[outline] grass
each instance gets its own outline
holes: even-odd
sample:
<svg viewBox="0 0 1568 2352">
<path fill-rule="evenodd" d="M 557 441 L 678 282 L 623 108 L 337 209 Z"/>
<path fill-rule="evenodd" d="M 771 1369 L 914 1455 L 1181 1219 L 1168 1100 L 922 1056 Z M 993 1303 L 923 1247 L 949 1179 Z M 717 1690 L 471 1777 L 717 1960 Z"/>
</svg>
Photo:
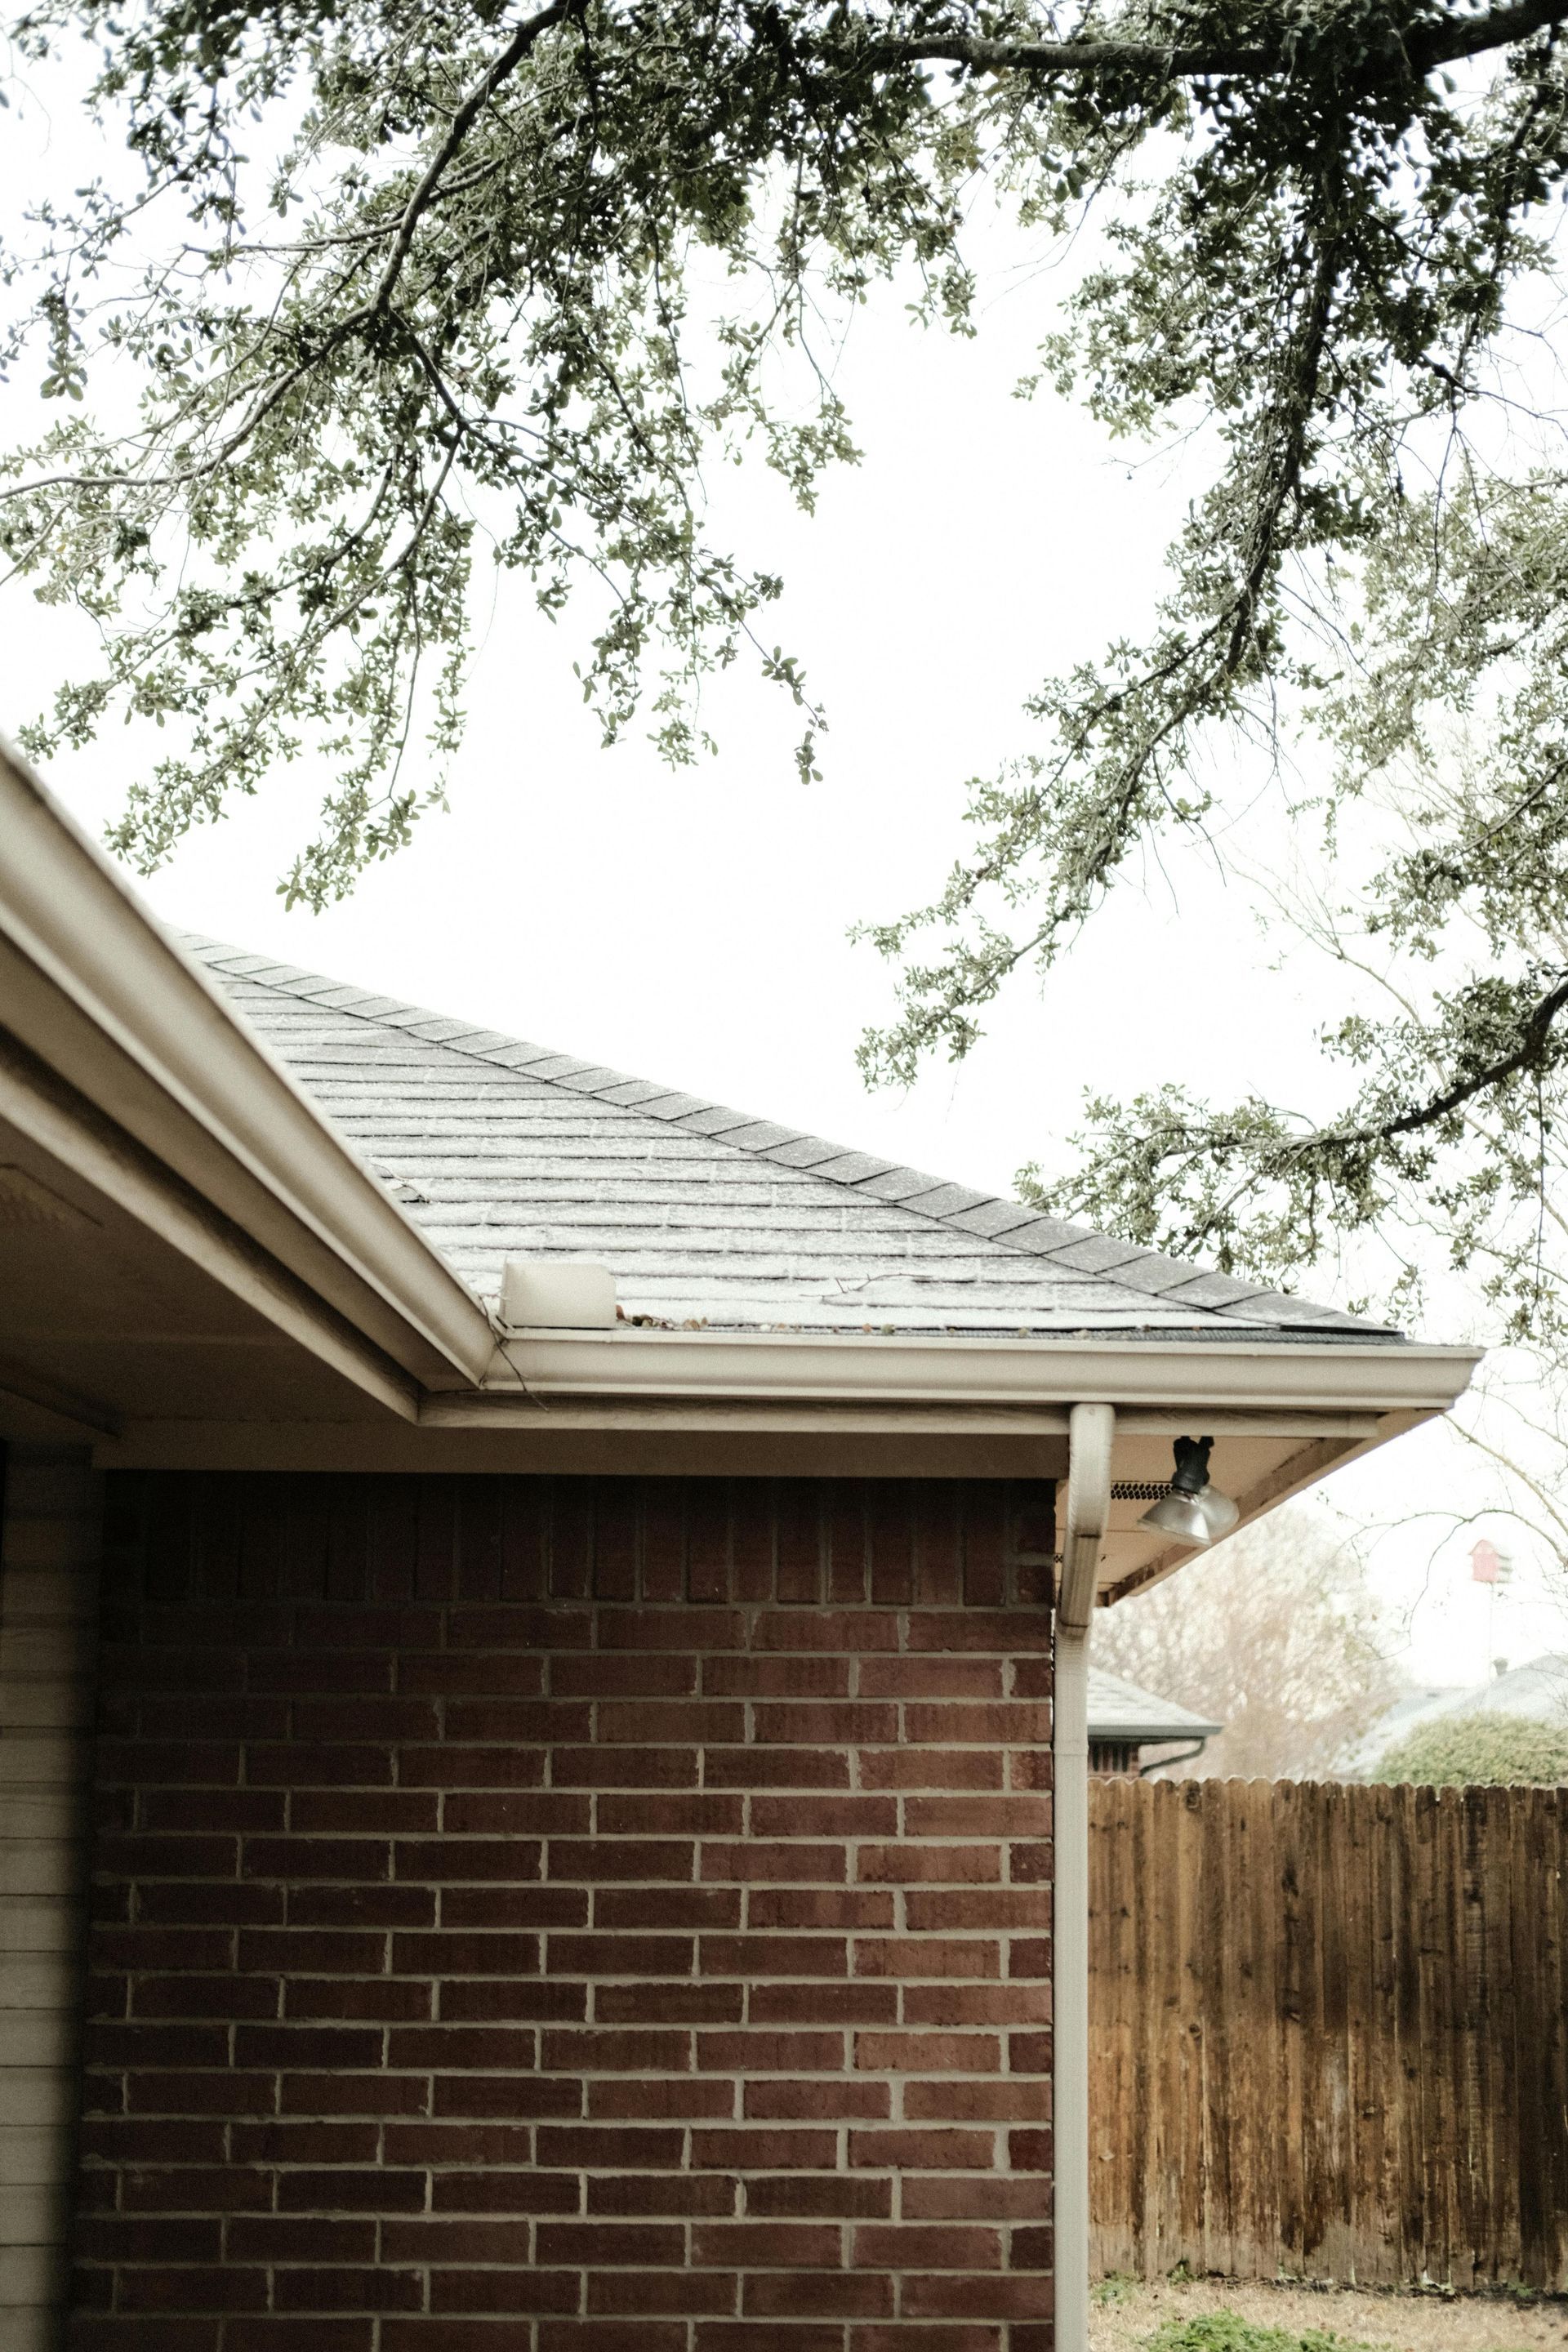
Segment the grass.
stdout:
<svg viewBox="0 0 1568 2352">
<path fill-rule="evenodd" d="M 1546 2299 L 1529 2301 L 1415 2293 L 1398 2294 L 1266 2283 L 1175 2278 L 1149 2284 L 1114 2273 L 1092 2289 L 1090 2352 L 1562 2352 L 1568 2342 L 1568 2303 Z"/>
</svg>

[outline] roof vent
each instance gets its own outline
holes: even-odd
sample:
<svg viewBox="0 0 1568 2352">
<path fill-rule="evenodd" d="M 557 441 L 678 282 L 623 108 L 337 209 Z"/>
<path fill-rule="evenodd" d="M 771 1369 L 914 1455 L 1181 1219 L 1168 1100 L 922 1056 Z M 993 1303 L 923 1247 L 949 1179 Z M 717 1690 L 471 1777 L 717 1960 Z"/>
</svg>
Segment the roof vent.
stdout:
<svg viewBox="0 0 1568 2352">
<path fill-rule="evenodd" d="M 536 1259 L 510 1255 L 503 1262 L 500 1301 L 500 1320 L 504 1328 L 614 1328 L 617 1320 L 615 1277 L 609 1267 L 595 1260 L 560 1258 Z"/>
</svg>

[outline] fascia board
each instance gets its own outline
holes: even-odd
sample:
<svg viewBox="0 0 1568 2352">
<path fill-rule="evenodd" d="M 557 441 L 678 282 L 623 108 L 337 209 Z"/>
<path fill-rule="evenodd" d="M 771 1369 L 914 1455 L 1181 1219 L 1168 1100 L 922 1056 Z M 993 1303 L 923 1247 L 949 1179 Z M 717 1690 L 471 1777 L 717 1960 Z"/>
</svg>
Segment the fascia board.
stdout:
<svg viewBox="0 0 1568 2352">
<path fill-rule="evenodd" d="M 265 1047 L 240 1024 L 208 980 L 163 937 L 117 873 L 37 780 L 0 746 L 0 947 L 5 947 L 5 1023 L 27 1048 L 252 1238 L 407 1372 L 423 1381 L 478 1382 L 494 1355 L 494 1334 L 482 1307 Z"/>
<path fill-rule="evenodd" d="M 622 1332 L 522 1335 L 500 1343 L 510 1378 L 499 1371 L 486 1383 L 486 1395 L 522 1392 L 531 1398 L 811 1401 L 1033 1405 L 1107 1402 L 1121 1407 L 1382 1413 L 1447 1411 L 1464 1391 L 1482 1351 L 1434 1346 L 1145 1340 L 936 1339 L 850 1335 Z"/>
</svg>

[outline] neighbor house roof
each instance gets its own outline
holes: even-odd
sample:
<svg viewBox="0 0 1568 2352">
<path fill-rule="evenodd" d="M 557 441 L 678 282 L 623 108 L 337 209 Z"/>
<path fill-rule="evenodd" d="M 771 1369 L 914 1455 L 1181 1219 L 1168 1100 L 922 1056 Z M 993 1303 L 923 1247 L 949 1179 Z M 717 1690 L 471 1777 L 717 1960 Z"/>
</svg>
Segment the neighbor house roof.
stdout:
<svg viewBox="0 0 1568 2352">
<path fill-rule="evenodd" d="M 589 1256 L 610 1265 L 625 1315 L 721 1330 L 928 1332 L 1024 1335 L 1095 1332 L 1121 1338 L 1380 1341 L 1397 1336 L 1376 1325 L 1128 1244 L 1005 1200 L 646 1080 L 192 934 L 176 935 L 479 1297 L 493 1306 L 507 1255 Z"/>
<path fill-rule="evenodd" d="M 1091 1664 L 1088 1670 L 1088 1733 L 1091 1741 L 1146 1744 L 1215 1736 L 1224 1727 Z"/>
<path fill-rule="evenodd" d="M 1479 1685 L 1436 1686 L 1405 1696 L 1393 1705 L 1334 1766 L 1335 1777 L 1353 1778 L 1373 1770 L 1387 1750 L 1421 1725 L 1437 1718 L 1489 1715 L 1521 1717 L 1568 1727 L 1568 1653 L 1547 1653 Z"/>
</svg>

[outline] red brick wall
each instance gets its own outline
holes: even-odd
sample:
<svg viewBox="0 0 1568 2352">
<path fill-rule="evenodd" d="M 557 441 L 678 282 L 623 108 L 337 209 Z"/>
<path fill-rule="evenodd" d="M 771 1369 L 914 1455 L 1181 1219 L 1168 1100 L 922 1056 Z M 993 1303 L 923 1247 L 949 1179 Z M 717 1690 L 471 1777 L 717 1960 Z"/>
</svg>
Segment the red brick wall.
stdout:
<svg viewBox="0 0 1568 2352">
<path fill-rule="evenodd" d="M 74 2352 L 1040 2352 L 1050 2343 L 1048 1490 L 983 1484 L 162 1476 L 115 1480 L 105 1581 L 102 1739 Z"/>
</svg>

